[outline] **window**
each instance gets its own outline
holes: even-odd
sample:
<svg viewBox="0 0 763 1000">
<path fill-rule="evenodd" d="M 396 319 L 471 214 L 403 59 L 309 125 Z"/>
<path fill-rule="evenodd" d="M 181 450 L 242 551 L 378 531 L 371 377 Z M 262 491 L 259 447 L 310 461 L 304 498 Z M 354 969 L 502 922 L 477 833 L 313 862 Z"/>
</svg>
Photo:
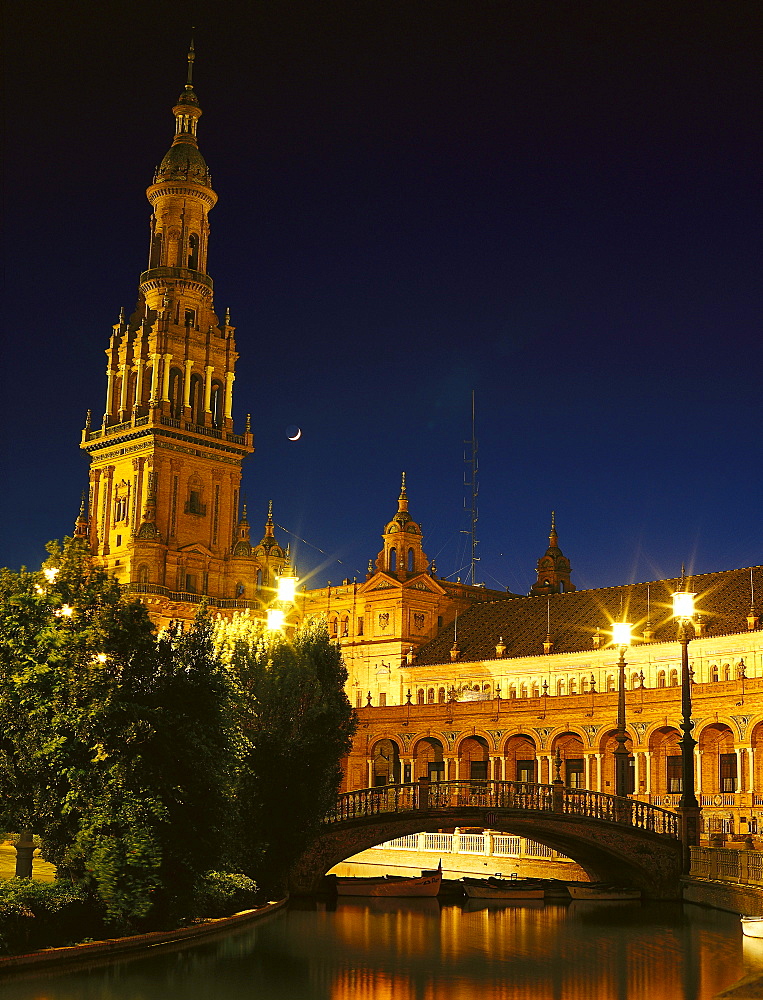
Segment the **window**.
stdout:
<svg viewBox="0 0 763 1000">
<path fill-rule="evenodd" d="M 566 783 L 569 788 L 584 788 L 584 760 L 581 758 L 567 759 L 565 762 L 565 771 Z"/>
<path fill-rule="evenodd" d="M 577 693 L 576 682 L 574 678 L 569 681 L 569 694 L 574 695 Z"/>
<path fill-rule="evenodd" d="M 203 418 L 204 414 L 203 407 L 203 378 L 197 373 L 191 375 L 190 390 L 191 422 L 199 424 L 203 423 Z"/>
<path fill-rule="evenodd" d="M 349 633 L 349 616 L 345 615 L 342 619 L 342 631 L 341 633 L 342 637 L 348 637 Z"/>
<path fill-rule="evenodd" d="M 397 554 L 396 549 L 391 549 L 389 553 L 389 572 L 395 572 L 396 568 Z"/>
<path fill-rule="evenodd" d="M 517 781 L 533 783 L 535 782 L 535 760 L 517 760 L 516 765 Z"/>
<path fill-rule="evenodd" d="M 423 688 L 417 689 L 417 704 L 422 706 L 425 702 L 425 692 Z"/>
<path fill-rule="evenodd" d="M 472 760 L 470 763 L 470 780 L 475 781 L 487 781 L 487 761 Z"/>
<path fill-rule="evenodd" d="M 670 670 L 670 674 L 669 683 L 671 687 L 678 687 L 678 672 L 675 668 Z"/>
<path fill-rule="evenodd" d="M 735 792 L 737 789 L 737 758 L 735 753 L 722 753 L 719 757 L 720 781 L 720 792 Z"/>
<path fill-rule="evenodd" d="M 192 233 L 189 238 L 188 250 L 189 250 L 187 267 L 195 270 L 198 269 L 199 245 L 199 238 L 196 233 Z"/>
<path fill-rule="evenodd" d="M 138 568 L 138 583 L 143 585 L 148 584 L 149 580 L 149 566 L 146 564 L 141 564 Z"/>
<path fill-rule="evenodd" d="M 528 692 L 527 686 L 524 682 L 520 688 L 520 697 L 523 698 L 527 698 Z"/>
<path fill-rule="evenodd" d="M 206 512 L 206 505 L 202 503 L 202 495 L 201 488 L 197 486 L 192 486 L 189 491 L 189 498 L 185 507 L 185 513 L 192 514 L 198 516 L 205 516 Z"/>
<path fill-rule="evenodd" d="M 182 412 L 182 372 L 177 368 L 171 368 L 170 373 L 169 388 L 170 410 L 170 416 L 175 419 L 181 418 Z"/>
<path fill-rule="evenodd" d="M 666 675 L 664 670 L 658 671 L 657 682 L 657 688 L 665 688 L 666 684 Z"/>
<path fill-rule="evenodd" d="M 427 691 L 427 704 L 435 704 L 435 692 L 434 688 L 429 688 Z"/>
<path fill-rule="evenodd" d="M 220 428 L 223 423 L 223 390 L 222 383 L 214 380 L 211 384 L 210 407 L 212 418 L 212 425 L 216 428 Z"/>
<path fill-rule="evenodd" d="M 356 708 L 361 708 L 362 706 L 363 697 L 362 693 L 359 689 L 356 693 Z"/>
<path fill-rule="evenodd" d="M 727 663 L 723 665 L 723 675 L 724 681 L 730 680 L 730 665 Z"/>
<path fill-rule="evenodd" d="M 333 617 L 331 621 L 331 633 L 334 638 L 338 636 L 338 617 Z"/>
<path fill-rule="evenodd" d="M 608 675 L 606 680 L 607 690 L 609 692 L 615 692 L 615 684 L 614 675 Z"/>
<path fill-rule="evenodd" d="M 443 626 L 443 616 L 438 616 L 437 621 L 437 626 L 440 630 Z"/>
<path fill-rule="evenodd" d="M 669 793 L 677 794 L 682 792 L 682 759 L 680 755 L 667 756 L 667 789 Z"/>
<path fill-rule="evenodd" d="M 408 572 L 413 572 L 414 568 L 414 551 L 411 547 L 408 551 Z"/>
<path fill-rule="evenodd" d="M 191 309 L 185 309 L 185 327 L 195 327 L 195 321 L 196 317 L 195 310 Z"/>
<path fill-rule="evenodd" d="M 379 692 L 379 699 L 378 701 L 379 707 L 386 707 L 387 701 L 387 697 L 386 692 Z"/>
<path fill-rule="evenodd" d="M 196 574 L 186 574 L 185 579 L 185 591 L 188 593 L 196 593 Z"/>
<path fill-rule="evenodd" d="M 711 665 L 711 682 L 719 682 L 719 670 L 717 665 Z"/>
<path fill-rule="evenodd" d="M 516 685 L 511 684 L 509 688 L 509 699 L 516 699 L 517 695 Z"/>
<path fill-rule="evenodd" d="M 445 773 L 445 768 L 444 761 L 429 761 L 427 770 L 430 781 L 435 782 L 444 781 Z"/>
<path fill-rule="evenodd" d="M 564 684 L 564 680 L 561 679 L 557 681 L 556 688 L 556 693 L 558 697 L 564 695 L 564 690 L 565 686 Z"/>
<path fill-rule="evenodd" d="M 438 704 L 444 704 L 446 700 L 446 692 L 444 687 L 440 687 L 438 690 Z"/>
<path fill-rule="evenodd" d="M 363 618 L 359 617 L 357 620 L 357 635 L 361 637 L 364 633 L 363 624 Z"/>
</svg>

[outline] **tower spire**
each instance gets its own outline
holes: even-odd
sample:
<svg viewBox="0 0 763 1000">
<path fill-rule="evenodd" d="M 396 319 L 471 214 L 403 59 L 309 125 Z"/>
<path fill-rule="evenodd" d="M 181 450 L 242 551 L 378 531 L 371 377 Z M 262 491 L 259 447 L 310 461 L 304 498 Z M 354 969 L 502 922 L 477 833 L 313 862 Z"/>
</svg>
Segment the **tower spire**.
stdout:
<svg viewBox="0 0 763 1000">
<path fill-rule="evenodd" d="M 188 70 L 187 75 L 186 90 L 193 90 L 193 85 L 192 79 L 193 71 L 193 65 L 195 58 L 194 39 L 192 34 L 187 58 L 188 62 Z M 192 32 L 196 29 L 192 28 Z"/>
</svg>

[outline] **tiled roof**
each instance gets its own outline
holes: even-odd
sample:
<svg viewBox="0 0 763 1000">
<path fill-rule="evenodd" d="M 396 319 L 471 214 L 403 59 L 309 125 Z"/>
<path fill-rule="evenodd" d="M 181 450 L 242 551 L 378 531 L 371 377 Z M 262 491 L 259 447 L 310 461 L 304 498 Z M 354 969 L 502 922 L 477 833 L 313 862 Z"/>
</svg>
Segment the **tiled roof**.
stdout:
<svg viewBox="0 0 763 1000">
<path fill-rule="evenodd" d="M 609 644 L 612 621 L 628 621 L 633 625 L 633 635 L 640 638 L 650 619 L 654 642 L 675 640 L 676 624 L 672 616 L 672 594 L 681 587 L 681 578 L 663 580 L 544 596 L 517 597 L 472 607 L 456 620 L 457 640 L 461 662 L 496 658 L 496 645 L 501 637 L 507 646 L 506 657 L 516 657 L 542 654 L 549 620 L 553 654 L 591 650 L 596 629 L 602 629 L 602 645 Z M 709 636 L 747 631 L 747 617 L 751 604 L 750 567 L 703 574 L 687 578 L 685 589 L 696 592 L 695 606 Z M 433 664 L 449 662 L 455 627 L 452 623 L 418 651 L 416 664 Z M 763 566 L 752 567 L 757 615 L 763 603 Z"/>
</svg>

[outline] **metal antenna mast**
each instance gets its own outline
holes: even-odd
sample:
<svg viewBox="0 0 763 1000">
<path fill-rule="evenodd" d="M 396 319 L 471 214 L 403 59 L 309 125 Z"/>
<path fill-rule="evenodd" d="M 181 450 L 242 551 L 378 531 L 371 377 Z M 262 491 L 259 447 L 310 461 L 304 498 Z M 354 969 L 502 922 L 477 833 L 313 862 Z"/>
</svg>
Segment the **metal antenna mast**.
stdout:
<svg viewBox="0 0 763 1000">
<path fill-rule="evenodd" d="M 468 532 L 470 539 L 470 568 L 467 581 L 472 585 L 477 585 L 476 570 L 476 563 L 480 560 L 475 551 L 479 543 L 476 535 L 478 516 L 477 500 L 478 496 L 478 481 L 477 477 L 478 469 L 478 445 L 475 427 L 475 393 L 472 389 L 471 400 L 471 439 L 465 442 L 464 461 L 468 469 L 468 476 L 465 472 L 464 485 L 470 489 L 470 500 L 465 500 L 465 509 L 470 513 L 470 528 Z"/>
</svg>

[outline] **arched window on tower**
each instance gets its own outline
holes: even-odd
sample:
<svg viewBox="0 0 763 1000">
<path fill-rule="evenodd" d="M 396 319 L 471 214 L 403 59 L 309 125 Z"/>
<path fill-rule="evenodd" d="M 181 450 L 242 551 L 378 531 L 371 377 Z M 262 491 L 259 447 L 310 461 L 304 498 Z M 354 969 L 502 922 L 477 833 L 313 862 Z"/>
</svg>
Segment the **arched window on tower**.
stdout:
<svg viewBox="0 0 763 1000">
<path fill-rule="evenodd" d="M 138 573 L 137 582 L 142 585 L 145 585 L 149 583 L 149 566 L 146 564 L 141 564 L 138 568 Z"/>
<path fill-rule="evenodd" d="M 192 423 L 203 424 L 203 378 L 196 373 L 191 375 L 190 393 L 191 419 Z"/>
<path fill-rule="evenodd" d="M 223 421 L 223 387 L 221 382 L 214 380 L 211 385 L 210 405 L 212 416 L 212 423 L 215 428 L 221 428 Z"/>
<path fill-rule="evenodd" d="M 149 269 L 155 268 L 161 265 L 162 233 L 155 233 L 151 240 L 149 263 Z"/>
<path fill-rule="evenodd" d="M 408 566 L 407 568 L 409 573 L 414 571 L 414 559 L 415 557 L 413 548 L 409 548 L 408 553 Z"/>
<path fill-rule="evenodd" d="M 263 581 L 263 573 L 261 568 L 258 568 L 256 576 L 256 587 L 258 591 L 262 589 Z"/>
<path fill-rule="evenodd" d="M 349 637 L 349 616 L 345 614 L 342 618 L 342 628 L 341 633 L 342 637 Z"/>
<path fill-rule="evenodd" d="M 397 553 L 396 549 L 392 548 L 389 553 L 389 572 L 396 572 L 397 557 Z"/>
<path fill-rule="evenodd" d="M 178 420 L 182 414 L 182 389 L 183 375 L 180 369 L 173 367 L 170 372 L 169 388 L 170 410 L 170 416 Z"/>
<path fill-rule="evenodd" d="M 135 398 L 137 379 L 137 371 L 131 372 L 129 377 L 126 404 L 128 412 L 137 404 L 139 405 L 139 401 Z"/>
<path fill-rule="evenodd" d="M 198 269 L 199 257 L 199 237 L 197 233 L 192 233 L 189 238 L 188 249 L 188 268 L 196 270 Z"/>
</svg>

